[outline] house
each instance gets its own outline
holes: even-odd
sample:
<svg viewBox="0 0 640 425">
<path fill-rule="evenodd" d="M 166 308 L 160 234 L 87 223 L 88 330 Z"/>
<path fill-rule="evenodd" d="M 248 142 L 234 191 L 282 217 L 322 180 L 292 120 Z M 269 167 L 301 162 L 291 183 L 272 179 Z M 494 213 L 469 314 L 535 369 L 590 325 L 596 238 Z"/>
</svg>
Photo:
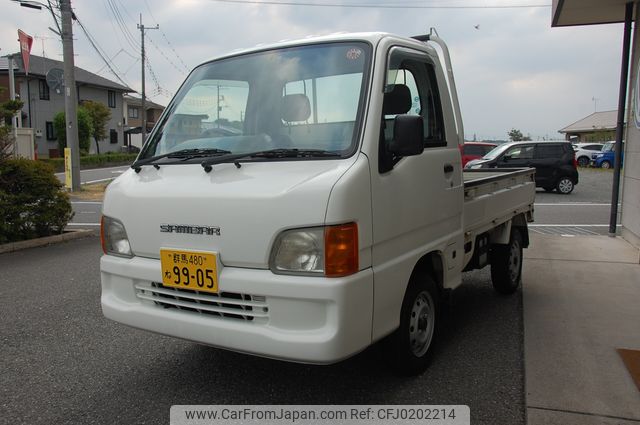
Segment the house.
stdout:
<svg viewBox="0 0 640 425">
<path fill-rule="evenodd" d="M 615 135 L 617 122 L 617 110 L 611 111 L 595 112 L 588 116 L 579 120 L 558 131 L 564 135 L 566 140 L 574 142 L 602 142 L 615 139 Z"/>
<path fill-rule="evenodd" d="M 124 130 L 125 138 L 124 145 L 133 146 L 140 148 L 142 144 L 141 130 L 142 126 L 142 106 L 141 98 L 126 94 L 123 96 L 125 117 L 124 118 L 125 126 Z M 165 107 L 146 99 L 145 102 L 147 135 L 151 131 L 157 122 Z"/>
<path fill-rule="evenodd" d="M 51 70 L 59 70 L 52 73 L 60 72 L 64 67 L 63 62 L 35 55 L 30 55 L 29 73 L 25 75 L 22 56 L 18 54 L 13 54 L 16 93 L 24 103 L 22 114 L 22 127 L 32 127 L 35 132 L 38 158 L 61 157 L 53 124 L 53 119 L 56 114 L 65 110 L 63 86 L 57 85 L 50 87 L 46 77 Z M 108 135 L 106 139 L 99 141 L 100 152 L 119 151 L 124 143 L 124 117 L 123 94 L 135 91 L 130 88 L 75 66 L 76 87 L 78 103 L 89 100 L 99 102 L 108 106 L 111 111 L 111 118 L 107 124 L 106 129 Z M 6 57 L 0 59 L 0 86 L 7 89 L 0 94 L 0 101 L 8 97 L 8 61 Z M 91 139 L 90 154 L 95 152 L 95 141 Z"/>
</svg>

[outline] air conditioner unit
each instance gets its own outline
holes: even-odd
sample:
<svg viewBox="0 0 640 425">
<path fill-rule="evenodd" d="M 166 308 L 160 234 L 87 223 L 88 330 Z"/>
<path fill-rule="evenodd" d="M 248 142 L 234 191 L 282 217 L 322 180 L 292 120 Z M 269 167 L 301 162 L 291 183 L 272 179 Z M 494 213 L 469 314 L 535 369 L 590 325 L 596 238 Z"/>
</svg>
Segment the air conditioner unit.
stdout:
<svg viewBox="0 0 640 425">
<path fill-rule="evenodd" d="M 40 138 L 41 136 L 42 138 L 42 130 L 36 130 L 35 132 L 35 136 Z"/>
</svg>

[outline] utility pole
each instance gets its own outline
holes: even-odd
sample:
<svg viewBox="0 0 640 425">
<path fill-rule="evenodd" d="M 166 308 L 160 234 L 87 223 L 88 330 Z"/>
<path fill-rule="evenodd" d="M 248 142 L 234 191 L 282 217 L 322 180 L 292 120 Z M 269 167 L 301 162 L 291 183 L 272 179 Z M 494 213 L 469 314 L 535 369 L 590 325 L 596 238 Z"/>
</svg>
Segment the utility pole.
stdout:
<svg viewBox="0 0 640 425">
<path fill-rule="evenodd" d="M 8 55 L 9 75 L 9 82 L 10 100 L 16 100 L 14 69 L 13 55 Z M 17 146 L 18 142 L 17 137 L 17 128 L 19 119 L 17 119 L 19 111 L 11 118 L 12 131 L 13 133 L 13 148 L 14 156 L 17 151 Z"/>
<path fill-rule="evenodd" d="M 141 128 L 142 140 L 143 145 L 146 140 L 146 128 L 147 124 L 146 107 L 145 79 L 145 46 L 144 42 L 145 38 L 145 30 L 156 29 L 160 29 L 158 24 L 154 27 L 145 27 L 142 21 L 142 14 L 140 14 L 140 23 L 136 26 L 141 32 L 141 84 L 142 88 L 141 93 L 141 104 L 142 124 Z"/>
<path fill-rule="evenodd" d="M 74 70 L 74 56 L 72 26 L 72 13 L 70 0 L 59 0 L 59 4 L 61 15 L 61 36 L 63 48 L 64 76 L 64 87 L 66 130 L 66 137 L 67 145 L 71 150 L 71 166 L 72 186 L 71 190 L 75 192 L 81 190 L 80 171 L 80 157 L 77 118 L 77 101 L 76 86 Z"/>
</svg>

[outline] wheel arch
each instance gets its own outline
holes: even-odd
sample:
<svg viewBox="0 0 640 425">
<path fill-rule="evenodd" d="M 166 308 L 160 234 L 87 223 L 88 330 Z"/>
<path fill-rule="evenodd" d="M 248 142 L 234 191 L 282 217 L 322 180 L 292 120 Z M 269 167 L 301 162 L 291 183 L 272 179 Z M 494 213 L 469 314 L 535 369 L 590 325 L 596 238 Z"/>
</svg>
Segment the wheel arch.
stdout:
<svg viewBox="0 0 640 425">
<path fill-rule="evenodd" d="M 442 297 L 444 292 L 444 259 L 442 251 L 431 251 L 420 258 L 417 262 L 412 271 L 410 280 L 405 289 L 405 294 L 411 282 L 418 274 L 427 273 L 433 280 L 438 290 L 439 295 Z"/>
</svg>

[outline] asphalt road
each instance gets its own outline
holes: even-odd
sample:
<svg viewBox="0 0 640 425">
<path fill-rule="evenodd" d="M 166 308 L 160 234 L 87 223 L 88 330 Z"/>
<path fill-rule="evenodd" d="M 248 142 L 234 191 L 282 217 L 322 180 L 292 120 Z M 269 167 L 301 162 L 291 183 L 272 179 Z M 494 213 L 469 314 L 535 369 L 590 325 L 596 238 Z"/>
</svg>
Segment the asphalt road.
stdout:
<svg viewBox="0 0 640 425">
<path fill-rule="evenodd" d="M 116 166 L 118 167 L 113 167 L 93 169 L 81 170 L 81 184 L 88 184 L 111 180 L 117 177 L 130 166 Z M 64 183 L 65 179 L 65 173 L 63 172 L 61 173 L 55 173 L 56 177 L 62 182 Z"/>
<path fill-rule="evenodd" d="M 613 182 L 613 171 L 587 168 L 579 168 L 579 182 L 572 193 L 568 195 L 563 195 L 556 192 L 547 193 L 539 188 L 536 193 L 535 210 L 535 223 L 531 225 L 530 230 L 537 233 L 554 234 L 583 235 L 608 234 L 611 206 L 611 198 Z"/>
<path fill-rule="evenodd" d="M 441 331 L 431 369 L 418 378 L 399 378 L 388 372 L 381 348 L 376 346 L 342 363 L 331 366 L 309 366 L 264 359 L 223 351 L 133 329 L 104 319 L 100 311 L 99 239 L 92 237 L 63 244 L 0 255 L 0 357 L 3 363 L 0 373 L 0 424 L 145 424 L 168 423 L 170 405 L 176 404 L 466 404 L 470 406 L 473 424 L 525 424 L 524 391 L 522 298 L 521 292 L 509 297 L 499 296 L 492 290 L 486 270 L 465 274 L 465 284 L 455 293 L 453 306 L 444 314 L 448 321 Z"/>
<path fill-rule="evenodd" d="M 571 195 L 562 195 L 556 192 L 548 193 L 541 189 L 536 191 L 535 212 L 535 221 L 529 229 L 533 232 L 548 234 L 589 235 L 600 234 L 607 234 L 610 212 L 613 172 L 594 169 L 580 169 L 580 181 Z M 76 213 L 70 224 L 70 228 L 95 228 L 99 226 L 101 210 L 101 202 L 94 202 L 79 201 L 71 203 Z M 107 169 L 102 173 L 119 173 L 119 169 L 111 170 Z"/>
</svg>

